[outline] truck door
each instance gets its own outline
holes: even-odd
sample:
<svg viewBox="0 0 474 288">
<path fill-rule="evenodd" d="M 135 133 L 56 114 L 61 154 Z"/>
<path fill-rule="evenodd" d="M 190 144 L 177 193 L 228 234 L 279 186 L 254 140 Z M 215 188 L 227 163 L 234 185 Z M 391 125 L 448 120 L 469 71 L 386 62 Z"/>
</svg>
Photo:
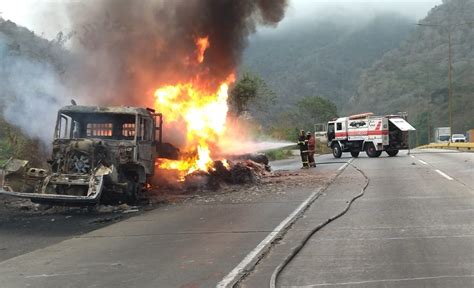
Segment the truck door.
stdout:
<svg viewBox="0 0 474 288">
<path fill-rule="evenodd" d="M 336 137 L 335 138 L 339 140 L 346 140 L 348 136 L 346 128 L 345 121 L 339 121 L 335 123 L 335 133 Z"/>
<path fill-rule="evenodd" d="M 138 117 L 139 124 L 138 127 L 138 133 L 137 137 L 138 143 L 138 161 L 145 167 L 145 171 L 148 175 L 152 173 L 154 166 L 155 154 L 156 152 L 154 144 L 155 138 L 154 140 L 153 122 L 152 118 Z"/>
<path fill-rule="evenodd" d="M 328 145 L 331 145 L 331 142 L 334 140 L 335 136 L 335 124 L 333 123 L 329 123 L 328 126 L 327 131 Z"/>
</svg>

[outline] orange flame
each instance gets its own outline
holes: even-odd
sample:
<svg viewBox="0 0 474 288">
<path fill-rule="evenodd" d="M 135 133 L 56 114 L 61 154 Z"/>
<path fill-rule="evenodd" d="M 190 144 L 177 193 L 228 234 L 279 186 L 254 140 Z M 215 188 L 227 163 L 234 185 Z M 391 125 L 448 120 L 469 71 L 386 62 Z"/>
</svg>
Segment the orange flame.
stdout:
<svg viewBox="0 0 474 288">
<path fill-rule="evenodd" d="M 214 163 L 212 155 L 211 147 L 215 147 L 219 141 L 219 137 L 225 133 L 228 108 L 227 102 L 229 85 L 235 81 L 235 76 L 232 74 L 225 78 L 218 87 L 217 91 L 209 92 L 207 87 L 203 87 L 198 75 L 195 80 L 187 82 L 164 86 L 157 89 L 154 94 L 155 98 L 155 108 L 163 114 L 167 122 L 184 122 L 186 125 L 186 136 L 187 144 L 185 148 L 188 156 L 180 160 L 172 160 L 160 159 L 158 163 L 159 168 L 176 170 L 180 171 L 181 181 L 186 175 L 196 171 L 208 171 L 212 169 Z M 204 54 L 206 50 L 210 45 L 208 37 L 196 39 L 197 53 L 197 59 L 200 64 L 204 61 Z"/>
<path fill-rule="evenodd" d="M 198 63 L 202 63 L 204 60 L 204 54 L 206 50 L 210 47 L 210 43 L 208 37 L 203 37 L 201 38 L 197 38 L 195 42 L 196 45 L 198 50 L 197 51 L 197 59 Z"/>
</svg>

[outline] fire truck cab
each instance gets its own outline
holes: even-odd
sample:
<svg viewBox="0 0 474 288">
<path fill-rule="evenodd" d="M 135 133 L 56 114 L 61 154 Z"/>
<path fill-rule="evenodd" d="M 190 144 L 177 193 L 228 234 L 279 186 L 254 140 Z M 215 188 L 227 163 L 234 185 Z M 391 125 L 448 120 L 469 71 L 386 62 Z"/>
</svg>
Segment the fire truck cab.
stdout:
<svg viewBox="0 0 474 288">
<path fill-rule="evenodd" d="M 409 131 L 416 130 L 406 120 L 404 116 L 398 115 L 374 116 L 373 113 L 364 113 L 340 118 L 333 121 L 329 121 L 327 125 L 327 135 L 328 145 L 332 150 L 334 158 L 340 158 L 343 152 L 350 152 L 353 157 L 358 157 L 361 151 L 365 151 L 369 157 L 379 157 L 384 150 L 391 158 L 398 154 L 399 150 L 408 149 L 408 135 Z"/>
</svg>

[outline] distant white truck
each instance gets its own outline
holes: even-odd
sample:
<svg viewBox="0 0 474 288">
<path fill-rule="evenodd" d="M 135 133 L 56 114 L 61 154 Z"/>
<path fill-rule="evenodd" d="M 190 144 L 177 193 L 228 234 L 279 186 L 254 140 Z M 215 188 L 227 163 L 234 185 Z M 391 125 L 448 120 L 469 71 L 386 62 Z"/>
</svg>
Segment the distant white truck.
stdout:
<svg viewBox="0 0 474 288">
<path fill-rule="evenodd" d="M 449 127 L 438 127 L 434 128 L 434 141 L 437 143 L 445 142 L 449 142 L 450 141 L 451 133 L 451 128 Z"/>
<path fill-rule="evenodd" d="M 327 127 L 327 145 L 332 149 L 334 158 L 340 158 L 343 152 L 350 152 L 353 157 L 358 157 L 361 151 L 365 151 L 369 157 L 379 157 L 384 150 L 390 157 L 396 156 L 400 150 L 409 148 L 408 133 L 415 130 L 406 120 L 403 115 L 396 115 L 374 116 L 373 113 L 364 113 L 346 117 L 342 117 L 328 122 Z"/>
</svg>

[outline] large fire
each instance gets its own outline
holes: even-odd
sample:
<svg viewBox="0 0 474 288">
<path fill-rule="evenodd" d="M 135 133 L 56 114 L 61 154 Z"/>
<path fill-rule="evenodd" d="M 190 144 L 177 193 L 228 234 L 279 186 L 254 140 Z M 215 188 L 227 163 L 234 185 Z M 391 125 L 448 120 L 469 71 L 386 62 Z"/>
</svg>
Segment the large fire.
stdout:
<svg viewBox="0 0 474 288">
<path fill-rule="evenodd" d="M 186 123 L 186 146 L 180 160 L 172 160 L 160 159 L 157 163 L 158 167 L 162 169 L 170 169 L 180 171 L 180 178 L 184 180 L 184 176 L 197 171 L 208 171 L 213 169 L 214 160 L 212 151 L 217 145 L 221 136 L 225 133 L 228 108 L 227 102 L 229 85 L 235 81 L 235 76 L 233 74 L 224 76 L 216 92 L 210 91 L 200 75 L 196 75 L 196 78 L 187 82 L 164 86 L 157 89 L 154 94 L 155 108 L 163 114 L 168 124 L 176 121 L 180 121 Z M 204 61 L 205 51 L 211 46 L 208 37 L 204 37 L 195 39 L 196 49 L 196 54 L 195 65 L 199 65 Z"/>
</svg>

